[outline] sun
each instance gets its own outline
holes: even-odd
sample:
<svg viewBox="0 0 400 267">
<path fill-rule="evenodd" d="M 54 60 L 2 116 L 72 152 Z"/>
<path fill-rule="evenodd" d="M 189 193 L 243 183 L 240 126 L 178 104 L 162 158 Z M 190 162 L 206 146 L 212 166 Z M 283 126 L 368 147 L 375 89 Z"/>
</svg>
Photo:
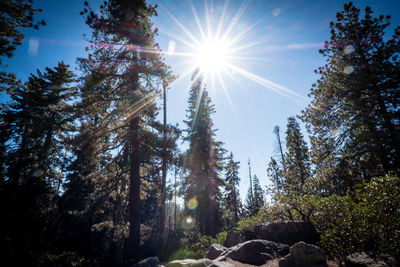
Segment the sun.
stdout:
<svg viewBox="0 0 400 267">
<path fill-rule="evenodd" d="M 172 14 L 167 6 L 163 6 L 164 10 L 176 24 L 178 31 L 167 29 L 164 33 L 172 38 L 169 42 L 167 56 L 174 56 L 182 57 L 186 58 L 179 64 L 185 67 L 177 80 L 189 77 L 194 73 L 201 74 L 203 81 L 213 89 L 220 88 L 224 91 L 229 101 L 229 93 L 225 84 L 225 79 L 235 82 L 239 82 L 238 77 L 241 76 L 254 82 L 267 89 L 286 96 L 307 101 L 307 98 L 288 88 L 278 83 L 272 81 L 244 68 L 243 66 L 251 66 L 250 62 L 262 60 L 268 60 L 262 58 L 262 53 L 267 50 L 263 46 L 267 44 L 270 40 L 269 38 L 262 38 L 261 32 L 255 36 L 252 33 L 257 30 L 264 17 L 249 25 L 241 21 L 241 17 L 249 7 L 251 0 L 242 1 L 242 3 L 235 13 L 229 5 L 230 1 L 225 1 L 223 5 L 215 6 L 213 0 L 209 6 L 209 0 L 204 0 L 204 8 L 199 9 L 204 11 L 204 16 L 199 16 L 197 9 L 190 0 L 192 13 L 190 16 L 197 25 L 197 29 L 185 24 Z M 284 51 L 288 47 L 281 46 Z M 274 13 L 269 16 L 279 16 Z"/>
<path fill-rule="evenodd" d="M 230 52 L 229 50 L 230 46 L 229 41 L 222 39 L 213 38 L 215 39 L 210 39 L 204 40 L 201 44 L 197 46 L 194 52 L 194 61 L 195 67 L 198 67 L 202 73 L 211 74 L 218 73 L 226 68 L 229 64 Z"/>
</svg>

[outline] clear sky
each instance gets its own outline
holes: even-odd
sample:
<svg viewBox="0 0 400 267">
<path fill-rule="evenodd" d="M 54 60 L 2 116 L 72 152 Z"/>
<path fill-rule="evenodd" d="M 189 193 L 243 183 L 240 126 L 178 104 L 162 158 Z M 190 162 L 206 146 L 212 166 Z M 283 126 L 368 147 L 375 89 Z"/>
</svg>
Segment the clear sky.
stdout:
<svg viewBox="0 0 400 267">
<path fill-rule="evenodd" d="M 283 138 L 287 117 L 300 114 L 309 102 L 308 95 L 311 85 L 319 78 L 313 71 L 325 62 L 318 52 L 324 41 L 329 39 L 329 22 L 335 19 L 336 12 L 342 10 L 343 4 L 349 1 L 335 0 L 299 0 L 207 1 L 193 0 L 157 1 L 153 0 L 149 2 L 158 4 L 158 16 L 153 18 L 154 26 L 160 30 L 156 39 L 164 52 L 172 52 L 165 55 L 166 62 L 180 78 L 170 86 L 168 93 L 168 123 L 184 125 L 190 81 L 190 75 L 194 68 L 194 64 L 188 62 L 195 51 L 191 46 L 197 40 L 202 43 L 202 30 L 206 36 L 209 31 L 215 35 L 220 24 L 220 35 L 226 34 L 226 39 L 237 40 L 230 48 L 230 67 L 225 67 L 226 71 L 219 71 L 221 77 L 209 78 L 207 87 L 217 112 L 213 117 L 214 125 L 218 129 L 216 138 L 225 143 L 224 148 L 233 152 L 235 159 L 241 162 L 240 176 L 242 180 L 240 190 L 243 199 L 249 186 L 247 159 L 251 159 L 252 173 L 258 176 L 263 186 L 267 184 L 266 170 L 269 159 L 273 154 L 274 137 L 272 132 L 275 125 L 280 125 Z M 36 0 L 34 5 L 43 9 L 43 13 L 38 15 L 36 19 L 44 19 L 47 25 L 37 30 L 26 30 L 23 45 L 16 50 L 14 58 L 4 60 L 9 66 L 9 70 L 17 73 L 18 77 L 24 80 L 29 74 L 45 67 L 53 67 L 61 60 L 75 68 L 76 57 L 85 56 L 83 33 L 91 33 L 79 13 L 83 8 L 83 1 L 72 0 L 68 1 Z M 400 25 L 400 0 L 360 0 L 353 1 L 358 8 L 371 7 L 375 14 L 392 15 L 392 26 L 388 33 L 392 34 L 394 26 Z M 94 9 L 98 5 L 103 1 L 88 1 Z"/>
</svg>

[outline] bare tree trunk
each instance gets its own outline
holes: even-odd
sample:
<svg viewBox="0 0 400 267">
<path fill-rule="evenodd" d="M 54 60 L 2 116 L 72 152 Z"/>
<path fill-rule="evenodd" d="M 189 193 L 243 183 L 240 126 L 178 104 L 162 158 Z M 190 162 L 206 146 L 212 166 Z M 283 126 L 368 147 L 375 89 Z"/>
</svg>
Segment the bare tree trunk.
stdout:
<svg viewBox="0 0 400 267">
<path fill-rule="evenodd" d="M 140 245 L 140 186 L 141 182 L 140 177 L 139 150 L 139 119 L 140 118 L 136 117 L 131 120 L 129 127 L 130 145 L 130 174 L 129 197 L 129 221 L 130 225 L 129 230 L 127 260 L 138 260 L 140 255 L 139 253 Z"/>
<path fill-rule="evenodd" d="M 165 223 L 165 209 L 166 195 L 166 191 L 167 159 L 167 124 L 166 103 L 166 97 L 167 83 L 165 80 L 163 83 L 163 141 L 162 162 L 162 180 L 161 184 L 160 211 L 159 216 L 160 214 L 160 235 L 162 235 L 164 231 Z"/>
</svg>

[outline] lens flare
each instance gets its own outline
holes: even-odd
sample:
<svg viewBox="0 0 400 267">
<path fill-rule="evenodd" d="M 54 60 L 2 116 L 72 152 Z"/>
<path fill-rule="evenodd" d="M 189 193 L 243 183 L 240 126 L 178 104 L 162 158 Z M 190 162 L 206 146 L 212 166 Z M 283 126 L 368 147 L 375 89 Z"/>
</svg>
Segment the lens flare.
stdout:
<svg viewBox="0 0 400 267">
<path fill-rule="evenodd" d="M 195 221 L 193 217 L 189 216 L 187 216 L 182 222 L 182 226 L 185 230 L 189 230 L 193 229 L 195 225 Z"/>
<path fill-rule="evenodd" d="M 343 71 L 343 73 L 348 75 L 354 72 L 354 67 L 352 66 L 346 66 Z"/>
<path fill-rule="evenodd" d="M 190 199 L 187 204 L 187 207 L 192 210 L 196 208 L 198 206 L 198 202 L 195 196 L 194 198 Z"/>
<path fill-rule="evenodd" d="M 347 46 L 346 46 L 344 50 L 344 54 L 348 55 L 354 52 L 355 50 L 354 46 L 350 45 L 349 45 Z"/>
<path fill-rule="evenodd" d="M 186 223 L 189 224 L 190 224 L 194 221 L 193 220 L 191 217 L 187 217 L 186 219 Z"/>
</svg>

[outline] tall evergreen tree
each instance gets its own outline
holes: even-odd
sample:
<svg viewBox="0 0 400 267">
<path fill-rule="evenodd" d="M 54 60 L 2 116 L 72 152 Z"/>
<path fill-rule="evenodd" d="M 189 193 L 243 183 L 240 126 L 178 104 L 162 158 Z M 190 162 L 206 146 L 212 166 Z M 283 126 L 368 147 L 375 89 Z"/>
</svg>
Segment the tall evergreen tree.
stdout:
<svg viewBox="0 0 400 267">
<path fill-rule="evenodd" d="M 4 212 L 6 224 L 0 232 L 2 247 L 7 248 L 5 265 L 38 265 L 43 264 L 42 260 L 48 256 L 54 245 L 56 228 L 55 218 L 56 204 L 58 199 L 64 161 L 65 135 L 73 129 L 74 114 L 70 103 L 76 93 L 76 88 L 70 85 L 74 82 L 74 75 L 64 63 L 60 62 L 54 69 L 47 68 L 43 73 L 38 70 L 37 75 L 31 75 L 23 87 L 18 87 L 10 91 L 11 102 L 2 105 L 0 131 L 2 138 L 3 153 L 1 158 L 2 174 L 0 182 L 1 207 Z"/>
<path fill-rule="evenodd" d="M 303 187 L 306 181 L 310 175 L 310 165 L 307 145 L 300 131 L 300 127 L 298 123 L 294 117 L 289 117 L 287 126 L 286 135 L 286 146 L 287 150 L 285 159 L 286 159 L 284 174 L 285 179 L 284 184 L 284 188 L 286 192 L 293 192 L 299 193 L 303 191 Z"/>
<path fill-rule="evenodd" d="M 274 156 L 271 158 L 267 168 L 267 174 L 272 184 L 267 187 L 267 191 L 272 194 L 272 198 L 277 201 L 283 192 L 284 194 L 284 180 L 283 173 L 285 169 L 286 162 L 285 161 L 285 156 L 283 146 L 280 135 L 280 128 L 276 125 L 274 128 L 273 132 L 276 138 L 275 143 Z"/>
<path fill-rule="evenodd" d="M 264 190 L 262 189 L 260 185 L 260 181 L 257 176 L 258 175 L 253 175 L 252 181 L 253 181 L 252 185 L 247 192 L 247 194 L 245 202 L 246 215 L 248 216 L 252 216 L 256 215 L 261 208 L 265 205 L 265 198 L 264 194 L 265 194 Z"/>
<path fill-rule="evenodd" d="M 252 187 L 249 187 L 245 202 L 246 215 L 248 216 L 252 216 L 256 215 L 261 208 L 265 205 L 265 193 L 263 189 L 261 188 L 259 180 L 257 176 L 253 174 L 252 181 Z"/>
<path fill-rule="evenodd" d="M 253 202 L 254 208 L 253 208 L 255 213 L 259 213 L 258 212 L 265 204 L 265 193 L 263 189 L 261 187 L 260 182 L 256 174 L 253 177 L 253 187 L 254 197 Z"/>
<path fill-rule="evenodd" d="M 228 219 L 227 217 L 228 224 L 233 225 L 239 220 L 241 213 L 241 206 L 242 206 L 238 189 L 240 181 L 239 174 L 239 166 L 240 162 L 234 161 L 233 154 L 232 151 L 228 157 L 228 161 L 225 167 L 225 209 L 228 214 Z"/>
<path fill-rule="evenodd" d="M 68 104 L 76 93 L 76 88 L 70 85 L 74 80 L 74 75 L 62 61 L 54 69 L 46 68 L 45 74 L 37 70 L 37 75 L 31 75 L 28 82 L 23 86 L 13 90 L 10 96 L 12 101 L 2 105 L 2 118 L 0 129 L 2 139 L 2 146 L 6 148 L 3 152 L 1 165 L 4 171 L 2 179 L 17 185 L 26 183 L 31 176 L 40 177 L 50 185 L 59 186 L 61 177 L 59 172 L 63 157 L 62 153 L 64 133 L 73 129 L 72 123 L 74 119 L 73 107 Z"/>
<path fill-rule="evenodd" d="M 185 122 L 187 126 L 185 140 L 189 142 L 189 147 L 186 153 L 186 164 L 185 168 L 187 173 L 183 186 L 183 190 L 185 193 L 184 199 L 187 204 L 191 200 L 196 202 L 196 207 L 192 207 L 189 203 L 187 213 L 192 214 L 196 221 L 198 229 L 202 234 L 214 236 L 218 232 L 220 225 L 219 203 L 221 194 L 219 188 L 222 183 L 219 173 L 222 169 L 222 155 L 223 151 L 221 143 L 214 141 L 215 129 L 214 131 L 211 116 L 215 111 L 207 92 L 202 75 L 197 69 L 192 76 L 192 85 L 188 102 L 189 106 L 187 110 L 187 119 Z"/>
<path fill-rule="evenodd" d="M 272 184 L 271 185 L 268 189 L 268 192 L 272 194 L 273 201 L 274 199 L 276 202 L 284 191 L 284 182 L 283 171 L 281 167 L 278 162 L 272 156 L 268 165 L 267 172 L 268 177 L 269 177 Z"/>
<path fill-rule="evenodd" d="M 354 185 L 363 181 L 368 181 L 371 177 L 391 171 L 400 171 L 400 128 L 399 97 L 400 75 L 399 71 L 400 61 L 398 56 L 400 49 L 400 27 L 396 28 L 392 37 L 385 37 L 385 30 L 390 24 L 390 16 L 383 16 L 373 17 L 371 8 L 367 7 L 364 16 L 360 18 L 360 11 L 351 2 L 344 5 L 343 11 L 337 13 L 335 22 L 330 22 L 331 38 L 319 52 L 327 59 L 328 63 L 316 71 L 322 76 L 311 89 L 312 102 L 303 112 L 303 119 L 306 123 L 311 134 L 312 152 L 312 160 L 316 167 L 316 174 L 319 179 L 326 182 L 324 190 L 343 194 Z"/>
<path fill-rule="evenodd" d="M 126 254 L 126 260 L 133 259 L 138 259 L 141 255 L 139 251 L 140 243 L 140 225 L 143 218 L 141 211 L 141 179 L 154 174 L 155 170 L 151 167 L 160 155 L 153 145 L 161 145 L 157 129 L 162 129 L 155 120 L 157 110 L 154 101 L 162 78 L 165 74 L 166 68 L 161 59 L 158 46 L 154 42 L 154 35 L 157 33 L 152 30 L 151 16 L 157 15 L 155 6 L 148 5 L 145 1 L 119 1 L 109 0 L 100 6 L 100 12 L 95 12 L 89 8 L 87 2 L 84 10 L 81 14 L 85 16 L 86 22 L 93 30 L 89 49 L 90 53 L 88 58 L 80 60 L 81 68 L 86 75 L 83 91 L 83 103 L 88 111 L 98 115 L 102 121 L 98 121 L 97 130 L 105 134 L 103 139 L 108 138 L 106 133 L 112 133 L 112 139 L 113 149 L 119 151 L 121 155 L 125 155 L 129 178 L 128 209 L 129 234 L 127 239 Z"/>
</svg>

